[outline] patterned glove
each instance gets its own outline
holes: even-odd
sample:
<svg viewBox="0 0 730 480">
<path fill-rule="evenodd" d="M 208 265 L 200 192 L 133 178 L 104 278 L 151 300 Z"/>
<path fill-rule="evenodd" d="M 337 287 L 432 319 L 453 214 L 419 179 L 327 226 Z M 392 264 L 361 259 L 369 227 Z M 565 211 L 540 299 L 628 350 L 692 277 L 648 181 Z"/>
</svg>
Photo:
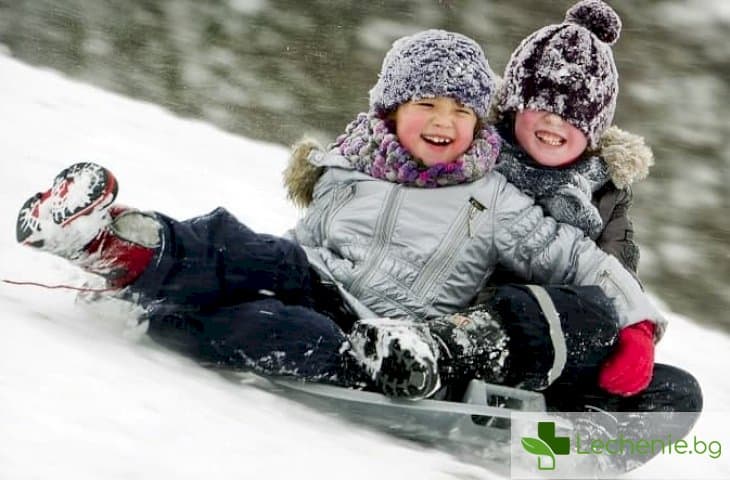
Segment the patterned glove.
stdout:
<svg viewBox="0 0 730 480">
<path fill-rule="evenodd" d="M 649 319 L 626 327 L 620 331 L 617 349 L 603 365 L 599 374 L 599 386 L 606 391 L 613 394 L 623 396 L 631 396 L 641 392 L 649 385 L 653 374 L 654 358 L 654 332 L 655 326 Z"/>
<path fill-rule="evenodd" d="M 585 178 L 577 177 L 570 183 L 560 187 L 552 195 L 538 198 L 537 202 L 545 207 L 547 213 L 557 221 L 578 227 L 592 239 L 598 238 L 603 229 L 603 222 L 599 210 L 591 203 L 592 193 Z"/>
</svg>

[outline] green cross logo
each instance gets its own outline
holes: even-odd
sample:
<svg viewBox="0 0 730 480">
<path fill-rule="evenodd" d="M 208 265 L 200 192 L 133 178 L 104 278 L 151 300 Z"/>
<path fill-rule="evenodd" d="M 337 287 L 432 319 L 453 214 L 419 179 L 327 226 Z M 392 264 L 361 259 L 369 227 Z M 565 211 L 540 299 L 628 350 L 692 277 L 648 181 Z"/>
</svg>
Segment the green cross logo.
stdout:
<svg viewBox="0 0 730 480">
<path fill-rule="evenodd" d="M 569 437 L 555 437 L 555 422 L 538 422 L 538 438 L 530 437 L 523 437 L 521 443 L 523 447 L 527 452 L 538 456 L 538 470 L 553 470 L 556 468 L 555 455 L 566 455 L 570 453 L 570 441 Z M 541 460 L 546 457 L 550 457 L 551 462 L 544 466 Z"/>
</svg>

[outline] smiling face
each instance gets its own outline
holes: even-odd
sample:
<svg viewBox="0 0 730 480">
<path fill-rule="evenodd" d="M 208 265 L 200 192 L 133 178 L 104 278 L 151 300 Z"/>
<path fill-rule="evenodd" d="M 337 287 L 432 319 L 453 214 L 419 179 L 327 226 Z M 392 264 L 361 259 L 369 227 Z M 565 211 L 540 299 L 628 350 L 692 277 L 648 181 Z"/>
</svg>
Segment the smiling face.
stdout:
<svg viewBox="0 0 730 480">
<path fill-rule="evenodd" d="M 406 148 L 413 156 L 429 167 L 441 163 L 447 164 L 453 162 L 469 148 L 474 138 L 474 133 L 477 122 L 477 116 L 471 108 L 462 105 L 448 97 L 437 97 L 410 101 L 401 105 L 395 111 L 396 134 L 402 146 Z"/>
<path fill-rule="evenodd" d="M 556 114 L 544 111 L 526 110 L 517 112 L 515 119 L 515 136 L 520 146 L 538 163 L 545 166 L 554 167 L 566 165 L 577 159 L 586 150 L 587 140 L 585 134 Z"/>
</svg>

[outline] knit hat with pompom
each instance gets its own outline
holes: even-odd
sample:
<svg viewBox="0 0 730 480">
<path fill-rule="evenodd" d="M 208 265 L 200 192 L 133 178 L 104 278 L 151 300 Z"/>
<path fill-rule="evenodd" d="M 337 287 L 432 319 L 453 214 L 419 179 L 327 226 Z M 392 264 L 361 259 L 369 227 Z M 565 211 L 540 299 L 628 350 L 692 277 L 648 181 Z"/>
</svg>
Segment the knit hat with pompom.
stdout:
<svg viewBox="0 0 730 480">
<path fill-rule="evenodd" d="M 497 102 L 497 108 L 502 114 L 526 109 L 548 111 L 560 116 L 585 134 L 590 148 L 595 148 L 601 135 L 612 124 L 618 93 L 618 76 L 611 48 L 619 37 L 622 25 L 619 15 L 602 0 L 581 0 L 567 11 L 564 23 L 544 27 L 525 38 L 513 53 L 505 70 L 504 81 Z"/>
<path fill-rule="evenodd" d="M 442 96 L 450 97 L 473 109 L 478 117 L 484 121 L 487 115 L 492 94 L 494 90 L 494 75 L 481 48 L 475 41 L 461 34 L 440 30 L 427 30 L 396 40 L 384 59 L 378 81 L 370 92 L 370 110 L 381 116 L 390 112 L 402 104 L 412 100 Z"/>
</svg>

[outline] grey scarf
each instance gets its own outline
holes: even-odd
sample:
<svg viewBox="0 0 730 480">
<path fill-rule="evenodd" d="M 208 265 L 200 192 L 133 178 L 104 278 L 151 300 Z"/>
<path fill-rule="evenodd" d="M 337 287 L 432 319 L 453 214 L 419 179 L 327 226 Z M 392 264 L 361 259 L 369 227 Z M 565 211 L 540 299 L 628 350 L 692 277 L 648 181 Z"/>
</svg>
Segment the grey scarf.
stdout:
<svg viewBox="0 0 730 480">
<path fill-rule="evenodd" d="M 610 180 L 608 165 L 598 156 L 587 156 L 564 168 L 543 167 L 536 163 L 523 151 L 504 142 L 495 170 L 499 172 L 524 193 L 534 198 L 537 204 L 541 205 L 549 216 L 560 222 L 569 224 L 581 229 L 591 238 L 595 240 L 603 230 L 603 223 L 599 211 L 591 202 L 593 194 Z"/>
</svg>

